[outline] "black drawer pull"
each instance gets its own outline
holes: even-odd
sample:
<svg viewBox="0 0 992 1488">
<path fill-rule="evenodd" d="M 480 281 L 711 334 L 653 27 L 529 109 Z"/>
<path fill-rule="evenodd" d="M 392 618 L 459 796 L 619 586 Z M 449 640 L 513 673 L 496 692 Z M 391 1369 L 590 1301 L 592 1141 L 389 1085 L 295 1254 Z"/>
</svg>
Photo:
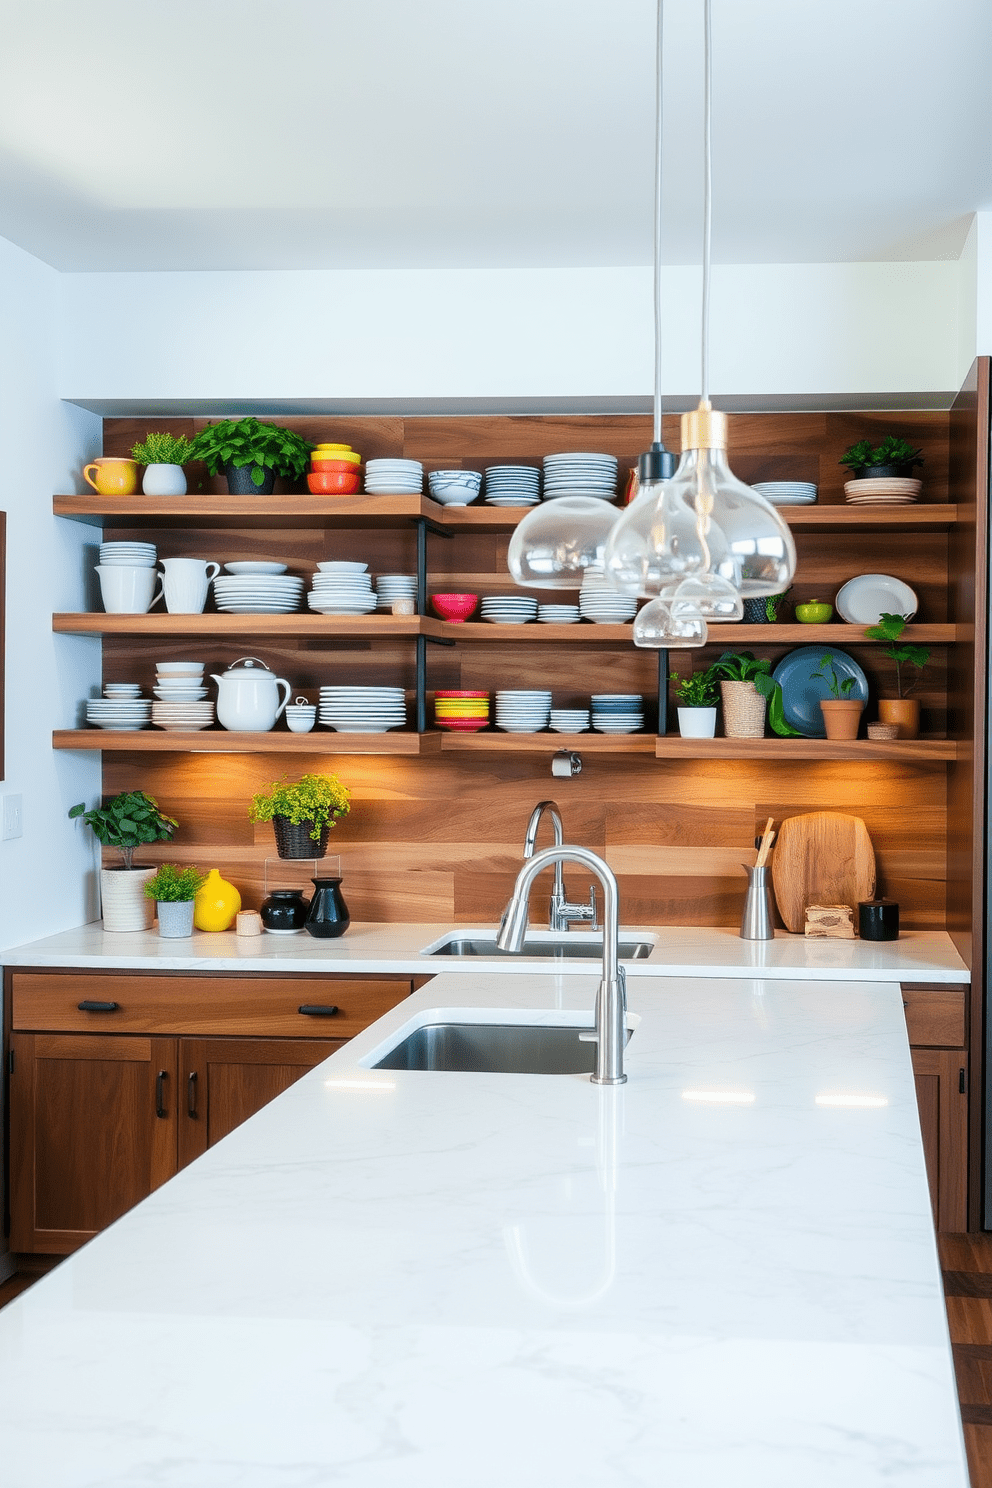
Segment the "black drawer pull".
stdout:
<svg viewBox="0 0 992 1488">
<path fill-rule="evenodd" d="M 197 1074 L 195 1071 L 188 1074 L 187 1091 L 187 1110 L 188 1116 L 192 1119 L 197 1119 L 198 1114 L 197 1109 Z"/>
<path fill-rule="evenodd" d="M 119 1010 L 119 1004 L 115 1001 L 106 1001 L 84 1000 L 77 1005 L 79 1011 L 92 1012 L 114 1012 Z"/>
<path fill-rule="evenodd" d="M 334 1005 L 312 1004 L 303 1004 L 298 1007 L 299 1014 L 316 1017 L 329 1017 L 337 1015 L 340 1011 L 338 1007 Z"/>
<path fill-rule="evenodd" d="M 164 1118 L 168 1115 L 164 1102 L 164 1097 L 165 1085 L 168 1075 L 168 1071 L 164 1070 L 159 1070 L 156 1081 L 156 1116 L 159 1118 Z"/>
</svg>

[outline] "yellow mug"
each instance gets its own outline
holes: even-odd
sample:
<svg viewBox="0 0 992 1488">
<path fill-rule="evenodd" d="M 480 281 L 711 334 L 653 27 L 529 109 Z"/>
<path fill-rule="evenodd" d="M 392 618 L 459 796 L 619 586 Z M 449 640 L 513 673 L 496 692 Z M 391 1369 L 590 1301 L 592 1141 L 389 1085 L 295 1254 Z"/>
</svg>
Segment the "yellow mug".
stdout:
<svg viewBox="0 0 992 1488">
<path fill-rule="evenodd" d="M 84 468 L 83 475 L 88 484 L 101 495 L 116 496 L 127 496 L 136 492 L 138 485 L 138 463 L 132 459 L 120 457 L 98 457 Z"/>
</svg>

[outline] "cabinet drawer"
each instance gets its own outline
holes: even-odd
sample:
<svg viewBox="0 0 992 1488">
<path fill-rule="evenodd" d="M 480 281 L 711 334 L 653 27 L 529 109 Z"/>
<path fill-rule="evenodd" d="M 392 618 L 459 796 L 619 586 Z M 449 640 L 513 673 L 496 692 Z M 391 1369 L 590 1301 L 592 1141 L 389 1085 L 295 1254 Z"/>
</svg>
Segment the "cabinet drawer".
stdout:
<svg viewBox="0 0 992 1488">
<path fill-rule="evenodd" d="M 350 1038 L 412 992 L 412 979 L 383 977 L 166 975 L 13 973 L 11 980 L 13 1029 L 23 1031 L 162 1033 L 252 1037 L 277 1036 Z"/>
<path fill-rule="evenodd" d="M 966 1009 L 964 988 L 941 986 L 904 986 L 902 990 L 910 1046 L 960 1048 L 966 1044 Z"/>
</svg>

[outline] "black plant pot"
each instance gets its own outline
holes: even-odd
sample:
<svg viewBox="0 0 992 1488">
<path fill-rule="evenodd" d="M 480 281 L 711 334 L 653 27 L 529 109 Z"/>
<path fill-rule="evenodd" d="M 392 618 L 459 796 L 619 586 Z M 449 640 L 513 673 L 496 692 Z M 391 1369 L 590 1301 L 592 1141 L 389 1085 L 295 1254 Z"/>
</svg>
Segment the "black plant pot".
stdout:
<svg viewBox="0 0 992 1488">
<path fill-rule="evenodd" d="M 316 877 L 312 879 L 315 889 L 305 927 L 309 934 L 318 938 L 337 938 L 344 934 L 350 923 L 350 915 L 340 890 L 341 877 Z"/>
<path fill-rule="evenodd" d="M 271 494 L 274 488 L 275 476 L 273 470 L 265 469 L 262 485 L 256 485 L 251 478 L 254 465 L 250 463 L 241 467 L 230 464 L 224 465 L 229 494 L 258 495 Z"/>
<path fill-rule="evenodd" d="M 914 466 L 898 465 L 883 465 L 864 468 L 857 473 L 854 479 L 897 478 L 913 478 Z"/>
<path fill-rule="evenodd" d="M 315 840 L 309 835 L 313 828 L 313 822 L 293 823 L 283 816 L 275 815 L 273 821 L 278 857 L 289 859 L 311 859 L 322 858 L 326 854 L 330 823 L 325 823 L 320 830 L 319 840 Z"/>
<path fill-rule="evenodd" d="M 769 619 L 766 608 L 766 601 L 764 597 L 748 598 L 743 600 L 743 622 L 747 624 L 761 624 L 772 623 Z"/>
</svg>

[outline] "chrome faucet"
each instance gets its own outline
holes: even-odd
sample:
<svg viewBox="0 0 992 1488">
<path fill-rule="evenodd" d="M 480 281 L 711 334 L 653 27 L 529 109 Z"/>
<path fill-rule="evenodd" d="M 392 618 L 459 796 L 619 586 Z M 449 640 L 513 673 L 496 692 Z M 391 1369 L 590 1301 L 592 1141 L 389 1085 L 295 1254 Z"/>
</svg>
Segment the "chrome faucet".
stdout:
<svg viewBox="0 0 992 1488">
<path fill-rule="evenodd" d="M 613 872 L 598 855 L 583 847 L 558 844 L 528 857 L 518 874 L 512 895 L 503 914 L 496 940 L 497 949 L 506 952 L 521 953 L 527 928 L 530 891 L 535 879 L 545 868 L 571 861 L 583 866 L 600 879 L 604 894 L 602 974 L 597 992 L 595 1009 L 597 1054 L 595 1071 L 591 1078 L 594 1083 L 612 1085 L 624 1083 L 623 1054 L 626 1038 L 626 993 L 624 972 L 619 963 L 618 941 L 619 919 L 619 889 Z"/>
<path fill-rule="evenodd" d="M 592 929 L 598 929 L 595 885 L 590 885 L 590 900 L 588 904 L 572 904 L 568 901 L 564 884 L 562 863 L 559 859 L 555 864 L 554 885 L 549 907 L 549 929 L 556 932 L 569 932 L 571 921 L 590 921 Z M 524 860 L 529 860 L 534 855 L 537 835 L 542 817 L 546 811 L 550 814 L 553 826 L 555 847 L 561 847 L 563 843 L 563 827 L 560 809 L 555 801 L 550 799 L 539 802 L 531 813 L 526 832 L 523 853 Z"/>
</svg>

